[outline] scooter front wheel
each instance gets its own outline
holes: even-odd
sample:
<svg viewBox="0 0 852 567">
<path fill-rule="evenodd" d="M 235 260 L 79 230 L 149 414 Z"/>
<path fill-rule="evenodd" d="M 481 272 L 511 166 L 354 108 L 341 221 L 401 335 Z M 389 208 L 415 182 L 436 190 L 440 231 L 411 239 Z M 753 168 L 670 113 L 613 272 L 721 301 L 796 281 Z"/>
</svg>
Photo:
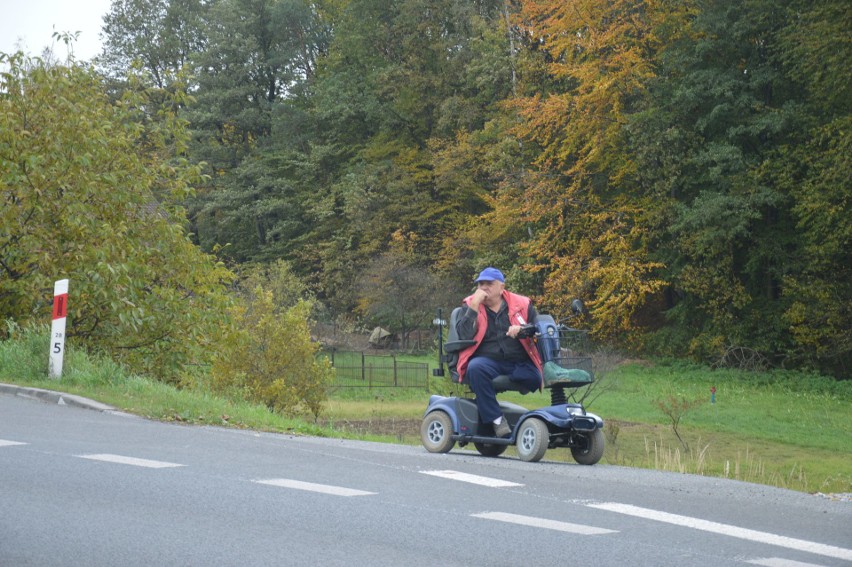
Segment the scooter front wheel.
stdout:
<svg viewBox="0 0 852 567">
<path fill-rule="evenodd" d="M 589 465 L 595 465 L 602 457 L 604 452 L 605 442 L 605 437 L 602 429 L 597 429 L 589 433 L 582 433 L 583 442 L 582 446 L 571 448 L 572 455 L 578 464 Z"/>
<path fill-rule="evenodd" d="M 428 413 L 425 417 L 421 425 L 421 441 L 423 445 L 429 452 L 436 453 L 445 453 L 450 451 L 456 443 L 452 437 L 453 432 L 452 425 L 452 421 L 447 413 L 443 411 L 437 410 Z"/>
<path fill-rule="evenodd" d="M 528 462 L 537 462 L 543 457 L 548 447 L 549 441 L 549 431 L 547 425 L 540 419 L 532 417 L 523 422 L 517 432 L 516 443 L 517 452 L 521 460 Z"/>
</svg>

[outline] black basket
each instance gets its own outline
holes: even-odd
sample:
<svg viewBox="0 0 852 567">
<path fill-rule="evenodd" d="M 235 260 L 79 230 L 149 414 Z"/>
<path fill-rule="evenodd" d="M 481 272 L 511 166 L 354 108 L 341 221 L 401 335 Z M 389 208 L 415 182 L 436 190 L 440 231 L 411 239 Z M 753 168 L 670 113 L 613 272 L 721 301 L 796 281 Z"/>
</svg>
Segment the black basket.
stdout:
<svg viewBox="0 0 852 567">
<path fill-rule="evenodd" d="M 538 319 L 537 326 L 536 342 L 543 361 L 562 359 L 589 358 L 589 344 L 588 331 L 570 328 L 563 325 L 557 325 L 548 315 Z M 562 366 L 566 368 L 580 368 L 591 371 L 584 366 Z M 584 361 L 576 364 L 586 364 Z"/>
</svg>

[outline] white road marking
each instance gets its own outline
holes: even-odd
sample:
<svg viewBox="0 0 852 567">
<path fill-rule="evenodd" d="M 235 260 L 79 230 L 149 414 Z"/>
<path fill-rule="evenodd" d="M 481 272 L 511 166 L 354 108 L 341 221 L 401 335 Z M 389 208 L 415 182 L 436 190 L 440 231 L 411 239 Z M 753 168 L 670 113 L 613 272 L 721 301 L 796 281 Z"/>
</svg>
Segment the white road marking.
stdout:
<svg viewBox="0 0 852 567">
<path fill-rule="evenodd" d="M 252 481 L 256 483 L 280 487 L 296 489 L 346 497 L 372 495 L 377 493 L 337 486 L 318 484 L 288 479 L 267 479 L 265 480 L 258 480 Z"/>
<path fill-rule="evenodd" d="M 586 504 L 590 507 L 628 515 L 672 524 L 757 542 L 847 560 L 852 560 L 852 550 L 769 533 L 739 527 L 685 516 L 667 513 L 619 503 Z"/>
<path fill-rule="evenodd" d="M 781 558 L 759 558 L 747 561 L 747 563 L 758 565 L 765 567 L 824 567 L 820 565 L 795 561 Z"/>
<path fill-rule="evenodd" d="M 518 487 L 525 485 L 512 482 L 492 478 L 469 474 L 451 470 L 445 470 L 443 471 L 419 471 L 423 474 L 461 481 L 489 487 Z"/>
<path fill-rule="evenodd" d="M 11 446 L 26 445 L 27 443 L 13 441 L 0 439 L 0 447 L 9 446 Z"/>
<path fill-rule="evenodd" d="M 180 467 L 184 465 L 167 462 L 144 459 L 124 456 L 111 454 L 92 454 L 88 455 L 80 455 L 78 457 L 93 460 L 151 468 L 159 468 Z"/>
<path fill-rule="evenodd" d="M 472 517 L 487 519 L 533 527 L 543 528 L 576 534 L 585 535 L 600 535 L 614 533 L 618 533 L 615 531 L 586 525 L 582 525 L 569 523 L 541 518 L 498 512 L 482 512 L 484 513 L 472 514 Z"/>
</svg>

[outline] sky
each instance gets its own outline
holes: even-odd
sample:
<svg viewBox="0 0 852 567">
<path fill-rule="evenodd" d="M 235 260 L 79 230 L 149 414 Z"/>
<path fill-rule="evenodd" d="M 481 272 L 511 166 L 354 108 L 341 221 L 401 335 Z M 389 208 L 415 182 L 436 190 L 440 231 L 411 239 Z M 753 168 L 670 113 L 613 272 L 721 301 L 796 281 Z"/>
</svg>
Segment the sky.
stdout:
<svg viewBox="0 0 852 567">
<path fill-rule="evenodd" d="M 102 16 L 109 11 L 111 0 L 0 0 L 0 52 L 10 53 L 21 49 L 31 55 L 40 56 L 44 48 L 53 45 L 52 32 L 81 32 L 78 40 L 74 45 L 74 55 L 77 60 L 88 60 L 101 52 L 101 44 L 99 36 L 102 24 Z M 64 43 L 60 41 L 54 47 L 54 55 L 63 60 L 67 53 Z"/>
</svg>

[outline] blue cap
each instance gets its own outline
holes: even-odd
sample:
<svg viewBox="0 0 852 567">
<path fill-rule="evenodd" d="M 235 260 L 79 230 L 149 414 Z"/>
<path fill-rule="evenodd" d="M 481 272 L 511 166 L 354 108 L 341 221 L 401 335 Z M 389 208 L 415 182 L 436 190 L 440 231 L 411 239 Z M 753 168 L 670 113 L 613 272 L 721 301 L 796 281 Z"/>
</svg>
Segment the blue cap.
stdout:
<svg viewBox="0 0 852 567">
<path fill-rule="evenodd" d="M 502 283 L 505 281 L 504 275 L 498 269 L 491 267 L 487 267 L 480 273 L 475 282 L 484 281 L 498 281 Z"/>
</svg>

